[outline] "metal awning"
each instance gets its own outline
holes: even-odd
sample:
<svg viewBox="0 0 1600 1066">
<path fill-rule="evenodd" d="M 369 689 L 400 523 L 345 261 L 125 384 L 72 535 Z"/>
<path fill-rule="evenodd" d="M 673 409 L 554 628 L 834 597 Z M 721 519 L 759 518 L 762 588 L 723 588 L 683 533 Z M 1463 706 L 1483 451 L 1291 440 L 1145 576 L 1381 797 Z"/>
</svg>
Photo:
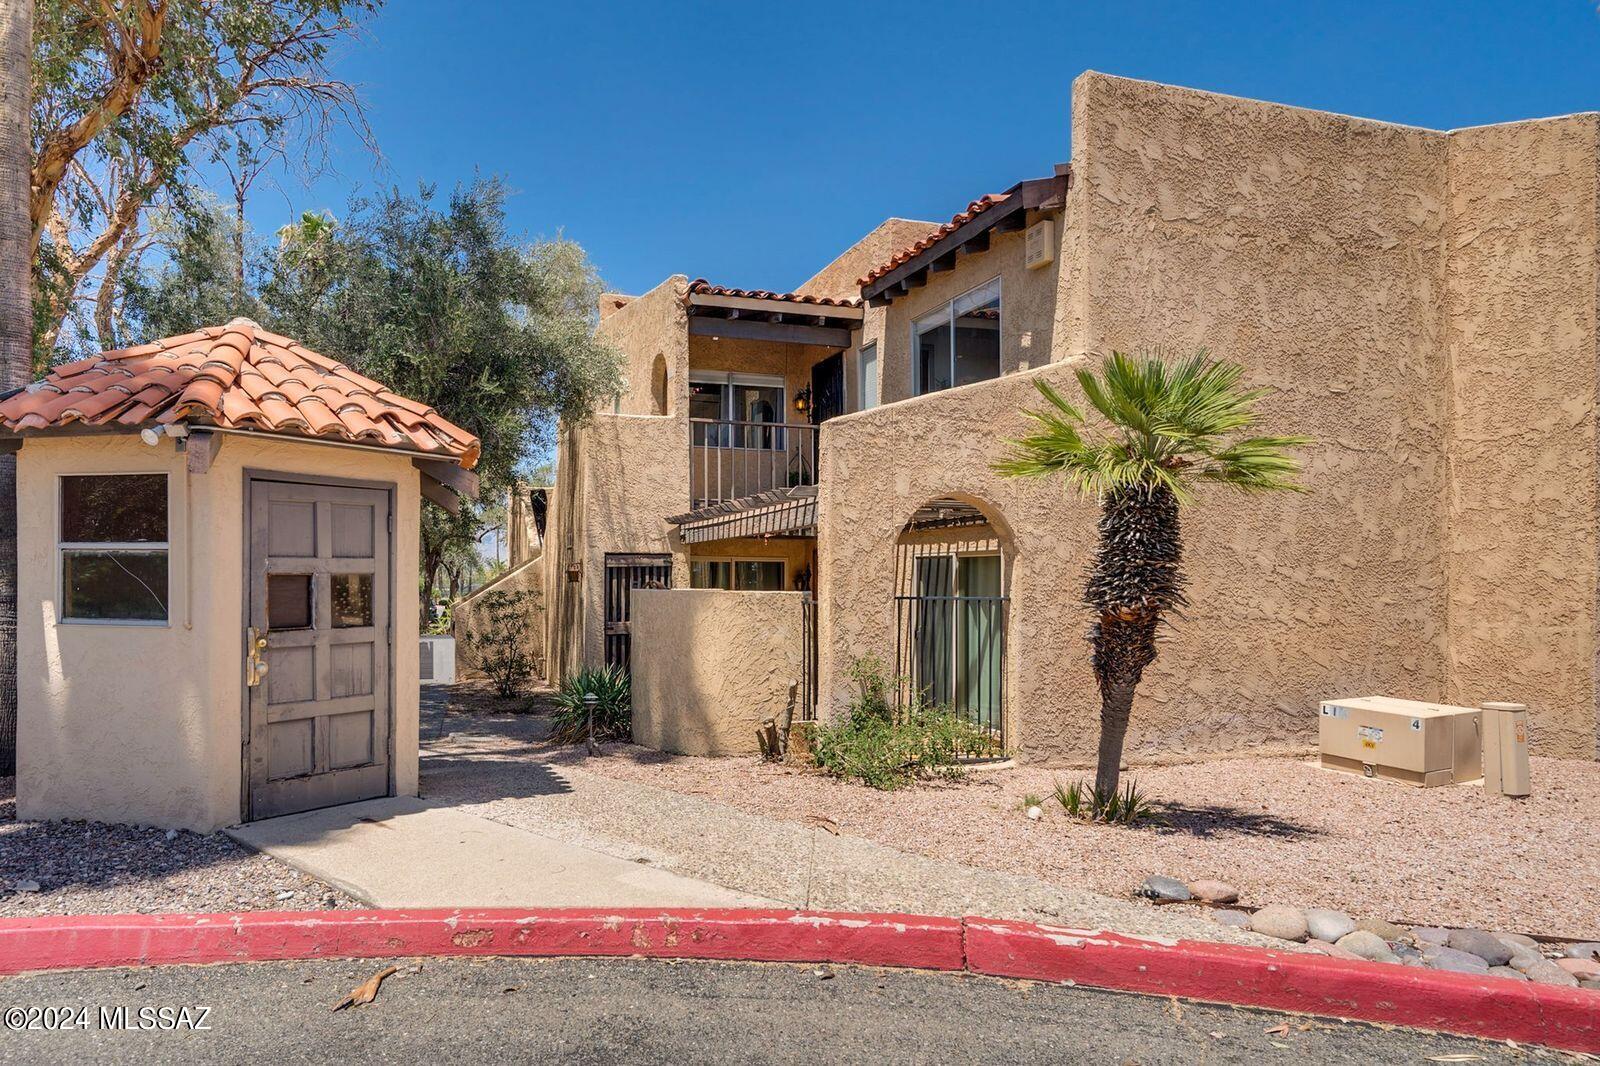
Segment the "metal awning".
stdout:
<svg viewBox="0 0 1600 1066">
<path fill-rule="evenodd" d="M 800 486 L 769 491 L 739 499 L 713 503 L 686 513 L 670 517 L 668 521 L 678 526 L 681 538 L 686 543 L 701 543 L 732 538 L 776 536 L 803 537 L 816 535 L 816 486 Z"/>
</svg>

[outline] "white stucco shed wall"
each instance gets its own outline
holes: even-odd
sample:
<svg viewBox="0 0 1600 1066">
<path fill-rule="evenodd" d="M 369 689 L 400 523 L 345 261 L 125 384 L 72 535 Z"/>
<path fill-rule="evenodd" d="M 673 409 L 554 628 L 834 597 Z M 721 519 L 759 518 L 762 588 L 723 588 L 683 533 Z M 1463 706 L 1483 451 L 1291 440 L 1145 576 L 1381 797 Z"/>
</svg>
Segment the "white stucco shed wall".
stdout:
<svg viewBox="0 0 1600 1066">
<path fill-rule="evenodd" d="M 18 817 L 24 819 L 80 819 L 211 831 L 242 820 L 245 484 L 246 470 L 394 485 L 393 782 L 397 795 L 417 792 L 418 728 L 418 585 L 419 475 L 409 457 L 302 442 L 228 436 L 208 473 L 192 476 L 170 441 L 146 447 L 136 435 L 30 437 L 18 455 L 19 568 Z M 170 558 L 169 620 L 166 625 L 57 623 L 59 590 L 56 550 L 59 475 L 167 472 Z"/>
</svg>

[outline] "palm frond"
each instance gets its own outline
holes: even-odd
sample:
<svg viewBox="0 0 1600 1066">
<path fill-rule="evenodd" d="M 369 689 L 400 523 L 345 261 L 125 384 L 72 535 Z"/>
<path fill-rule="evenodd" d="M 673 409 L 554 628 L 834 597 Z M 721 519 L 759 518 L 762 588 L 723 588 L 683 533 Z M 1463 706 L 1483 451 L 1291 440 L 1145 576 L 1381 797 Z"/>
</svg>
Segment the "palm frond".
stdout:
<svg viewBox="0 0 1600 1066">
<path fill-rule="evenodd" d="M 1203 350 L 1177 360 L 1112 352 L 1097 371 L 1082 368 L 1075 374 L 1089 409 L 1103 425 L 1090 426 L 1087 416 L 1044 381 L 1035 384 L 1050 406 L 1026 412 L 1039 426 L 1034 432 L 1009 442 L 1009 451 L 993 468 L 1005 476 L 1030 477 L 1060 475 L 1079 492 L 1099 497 L 1126 490 L 1169 491 L 1181 502 L 1190 502 L 1194 482 L 1223 483 L 1245 491 L 1295 489 L 1300 465 L 1289 452 L 1310 442 L 1308 438 L 1284 436 L 1236 437 L 1258 424 L 1257 402 L 1269 393 L 1263 388 L 1242 388 L 1243 367 L 1215 359 Z"/>
</svg>

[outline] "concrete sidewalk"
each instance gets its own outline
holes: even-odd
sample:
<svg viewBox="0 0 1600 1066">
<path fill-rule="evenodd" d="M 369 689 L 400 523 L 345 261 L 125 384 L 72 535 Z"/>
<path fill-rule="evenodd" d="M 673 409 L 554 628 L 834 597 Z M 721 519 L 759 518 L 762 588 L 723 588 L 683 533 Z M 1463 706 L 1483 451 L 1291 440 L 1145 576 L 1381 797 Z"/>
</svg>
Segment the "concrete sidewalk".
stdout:
<svg viewBox="0 0 1600 1066">
<path fill-rule="evenodd" d="M 250 823 L 225 830 L 233 839 L 330 884 L 375 907 L 729 907 L 774 905 L 770 899 L 738 892 L 419 799 L 404 797 L 373 800 Z"/>
</svg>

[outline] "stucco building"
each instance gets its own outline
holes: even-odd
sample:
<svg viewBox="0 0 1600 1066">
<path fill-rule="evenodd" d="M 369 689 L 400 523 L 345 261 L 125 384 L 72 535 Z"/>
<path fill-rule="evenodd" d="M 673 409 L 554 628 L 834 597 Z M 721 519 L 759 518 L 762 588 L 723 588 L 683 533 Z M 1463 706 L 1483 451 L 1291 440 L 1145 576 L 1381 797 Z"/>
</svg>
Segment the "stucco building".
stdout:
<svg viewBox="0 0 1600 1066">
<path fill-rule="evenodd" d="M 1256 499 L 1209 493 L 1185 522 L 1192 602 L 1145 677 L 1128 741 L 1132 758 L 1307 745 L 1321 697 L 1374 693 L 1458 703 L 1511 698 L 1531 705 L 1536 753 L 1594 758 L 1597 748 L 1597 295 L 1600 291 L 1600 116 L 1587 114 L 1442 133 L 1088 73 L 1074 83 L 1070 145 L 1039 144 L 1041 168 L 940 224 L 889 219 L 791 293 L 740 290 L 674 276 L 641 297 L 607 296 L 599 329 L 627 354 L 627 387 L 614 406 L 563 432 L 543 570 L 551 674 L 613 660 L 646 670 L 647 717 L 703 718 L 686 751 L 752 748 L 746 706 L 835 714 L 849 698 L 848 666 L 865 654 L 991 726 L 1005 748 L 1030 761 L 1091 757 L 1099 714 L 1078 602 L 1095 535 L 1094 508 L 1051 483 L 1002 480 L 989 467 L 1023 425 L 1040 378 L 1074 393 L 1073 371 L 1111 351 L 1202 348 L 1246 366 L 1248 382 L 1269 387 L 1264 431 L 1309 435 L 1303 495 Z M 674 590 L 636 616 L 633 589 L 657 587 L 750 597 L 726 611 Z M 799 652 L 790 637 L 793 596 L 805 601 Z"/>
</svg>

